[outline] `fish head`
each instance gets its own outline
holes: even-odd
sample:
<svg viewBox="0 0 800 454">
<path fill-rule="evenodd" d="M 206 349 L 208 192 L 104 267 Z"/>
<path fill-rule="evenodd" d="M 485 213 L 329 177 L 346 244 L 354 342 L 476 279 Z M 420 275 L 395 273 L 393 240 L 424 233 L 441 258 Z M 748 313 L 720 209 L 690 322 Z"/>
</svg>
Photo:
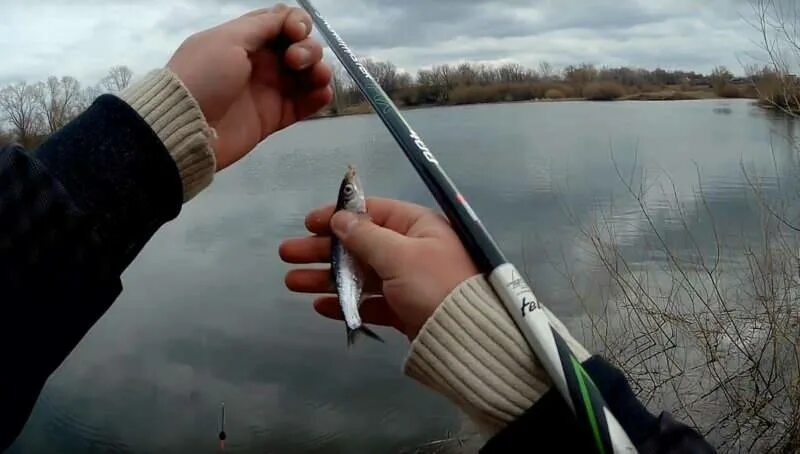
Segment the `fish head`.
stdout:
<svg viewBox="0 0 800 454">
<path fill-rule="evenodd" d="M 356 170 L 353 166 L 349 166 L 342 181 L 339 191 L 336 210 L 346 210 L 358 213 L 366 213 L 366 203 L 363 188 L 357 175 Z"/>
</svg>

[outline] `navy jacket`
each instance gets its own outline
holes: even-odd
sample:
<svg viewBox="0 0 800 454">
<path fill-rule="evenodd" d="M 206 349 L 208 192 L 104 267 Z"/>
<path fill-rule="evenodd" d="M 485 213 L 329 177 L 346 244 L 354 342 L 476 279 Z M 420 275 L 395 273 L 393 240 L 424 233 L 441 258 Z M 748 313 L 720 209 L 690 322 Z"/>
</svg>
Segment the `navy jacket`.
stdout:
<svg viewBox="0 0 800 454">
<path fill-rule="evenodd" d="M 0 352 L 4 366 L 0 375 L 0 451 L 9 446 L 21 430 L 47 378 L 55 370 L 121 292 L 120 275 L 160 226 L 179 215 L 183 194 L 177 167 L 159 139 L 137 112 L 115 96 L 104 95 L 85 112 L 30 154 L 18 147 L 0 148 Z M 707 452 L 711 450 L 696 433 L 664 416 L 657 418 L 649 414 L 634 397 L 622 375 L 598 357 L 586 362 L 587 369 L 636 445 L 647 452 Z M 483 452 L 530 451 L 527 441 L 533 439 L 548 453 L 549 447 L 577 452 L 585 446 L 564 403 L 557 395 L 549 393 L 527 413 L 488 443 Z"/>
</svg>

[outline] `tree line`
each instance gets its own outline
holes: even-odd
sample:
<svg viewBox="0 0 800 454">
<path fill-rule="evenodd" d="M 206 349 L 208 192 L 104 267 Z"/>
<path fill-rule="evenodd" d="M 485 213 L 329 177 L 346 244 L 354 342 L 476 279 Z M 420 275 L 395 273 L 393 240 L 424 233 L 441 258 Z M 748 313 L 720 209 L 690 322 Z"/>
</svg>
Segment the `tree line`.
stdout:
<svg viewBox="0 0 800 454">
<path fill-rule="evenodd" d="M 691 71 L 618 67 L 598 67 L 592 64 L 571 65 L 559 70 L 547 62 L 542 62 L 535 69 L 515 63 L 492 65 L 466 62 L 454 65 L 445 64 L 419 70 L 414 76 L 401 70 L 393 62 L 362 59 L 363 64 L 383 89 L 399 104 L 407 106 L 463 104 L 541 99 L 578 98 L 594 100 L 609 100 L 639 93 L 654 92 L 666 89 L 687 92 L 705 90 L 713 91 L 715 95 L 727 97 L 755 97 L 755 90 L 749 87 L 770 70 L 757 70 L 743 78 L 737 78 L 724 66 L 717 67 L 709 75 Z M 361 96 L 341 67 L 334 64 L 334 84 L 335 100 L 330 109 L 331 114 L 346 113 L 354 107 L 364 105 Z"/>
<path fill-rule="evenodd" d="M 87 108 L 102 93 L 117 93 L 128 87 L 133 79 L 133 71 L 126 66 L 113 66 L 97 85 L 83 86 L 76 78 L 69 76 L 50 76 L 46 80 L 33 83 L 22 81 L 10 84 L 0 89 L 0 145 L 15 141 L 27 148 L 33 148 L 46 137 L 61 128 Z"/>
<path fill-rule="evenodd" d="M 365 58 L 361 61 L 381 87 L 401 106 L 451 105 L 543 99 L 580 98 L 590 100 L 610 100 L 642 94 L 658 94 L 663 97 L 643 99 L 695 99 L 693 93 L 712 92 L 715 96 L 760 98 L 763 105 L 797 105 L 797 91 L 785 87 L 797 87 L 797 79 L 786 71 L 774 65 L 745 67 L 745 77 L 736 77 L 725 66 L 718 66 L 708 75 L 692 71 L 619 67 L 599 67 L 587 63 L 568 66 L 559 70 L 546 61 L 533 68 L 514 63 L 492 65 L 477 63 L 444 64 L 418 70 L 414 75 L 400 69 L 392 62 Z M 76 78 L 68 76 L 58 77 L 52 76 L 38 83 L 16 82 L 0 88 L 0 146 L 13 140 L 31 149 L 46 137 L 62 127 L 84 110 L 102 93 L 117 93 L 128 87 L 133 79 L 133 71 L 126 66 L 113 66 L 98 84 L 83 87 Z M 334 63 L 333 70 L 334 101 L 322 115 L 334 115 L 366 112 L 368 108 L 357 88 L 339 64 Z"/>
</svg>

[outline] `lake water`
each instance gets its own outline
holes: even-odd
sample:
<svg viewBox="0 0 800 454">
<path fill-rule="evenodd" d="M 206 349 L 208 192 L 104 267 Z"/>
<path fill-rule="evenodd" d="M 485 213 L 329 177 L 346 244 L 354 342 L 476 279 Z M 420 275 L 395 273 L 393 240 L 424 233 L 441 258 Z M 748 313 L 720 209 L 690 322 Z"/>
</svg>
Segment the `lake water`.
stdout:
<svg viewBox="0 0 800 454">
<path fill-rule="evenodd" d="M 282 284 L 286 267 L 276 255 L 281 239 L 304 235 L 303 218 L 309 209 L 333 201 L 346 164 L 356 164 L 368 193 L 433 205 L 432 199 L 381 124 L 371 115 L 306 122 L 271 138 L 243 162 L 219 175 L 212 187 L 186 206 L 180 218 L 163 228 L 124 275 L 125 292 L 49 382 L 13 452 L 121 451 L 152 452 L 216 452 L 217 418 L 223 400 L 227 410 L 228 452 L 393 452 L 409 450 L 460 429 L 463 419 L 447 402 L 401 375 L 408 344 L 401 335 L 378 329 L 387 343 L 363 342 L 347 350 L 343 324 L 316 316 L 308 296 L 291 294 Z M 580 236 L 576 227 L 611 206 L 630 260 L 658 260 L 639 239 L 645 230 L 631 201 L 617 201 L 624 190 L 614 164 L 625 175 L 632 171 L 660 185 L 647 193 L 648 207 L 657 211 L 676 200 L 692 202 L 702 190 L 723 234 L 746 235 L 757 227 L 743 169 L 756 177 L 767 198 L 780 198 L 796 189 L 798 156 L 785 138 L 795 136 L 793 121 L 760 111 L 747 101 L 689 101 L 685 102 L 529 103 L 425 109 L 406 114 L 513 261 L 526 267 L 540 299 L 573 326 L 583 311 L 570 297 L 554 262 L 570 263 L 582 274 Z M 655 221 L 667 228 L 672 220 L 666 214 Z"/>
</svg>

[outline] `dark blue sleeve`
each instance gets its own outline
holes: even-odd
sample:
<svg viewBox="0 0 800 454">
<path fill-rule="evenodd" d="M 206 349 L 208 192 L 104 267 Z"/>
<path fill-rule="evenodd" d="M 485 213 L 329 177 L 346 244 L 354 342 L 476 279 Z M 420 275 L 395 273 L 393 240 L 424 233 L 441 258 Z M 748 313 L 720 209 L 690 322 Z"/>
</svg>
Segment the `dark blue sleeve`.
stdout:
<svg viewBox="0 0 800 454">
<path fill-rule="evenodd" d="M 640 453 L 670 454 L 675 453 L 711 453 L 716 452 L 695 430 L 674 420 L 667 412 L 657 417 L 650 413 L 635 396 L 623 373 L 598 356 L 594 356 L 582 364 L 602 394 L 611 411 L 618 420 Z M 594 452 L 593 444 L 578 426 L 569 408 L 556 390 L 551 389 L 525 413 L 490 440 L 481 450 L 482 454 L 526 452 Z"/>
<path fill-rule="evenodd" d="M 159 139 L 142 118 L 122 100 L 108 95 L 99 98 L 88 110 L 31 153 L 14 146 L 0 149 L 0 356 L 3 366 L 0 375 L 0 452 L 10 445 L 21 429 L 46 380 L 117 297 L 121 290 L 120 275 L 159 227 L 179 214 L 182 203 L 182 186 L 176 165 Z"/>
</svg>

